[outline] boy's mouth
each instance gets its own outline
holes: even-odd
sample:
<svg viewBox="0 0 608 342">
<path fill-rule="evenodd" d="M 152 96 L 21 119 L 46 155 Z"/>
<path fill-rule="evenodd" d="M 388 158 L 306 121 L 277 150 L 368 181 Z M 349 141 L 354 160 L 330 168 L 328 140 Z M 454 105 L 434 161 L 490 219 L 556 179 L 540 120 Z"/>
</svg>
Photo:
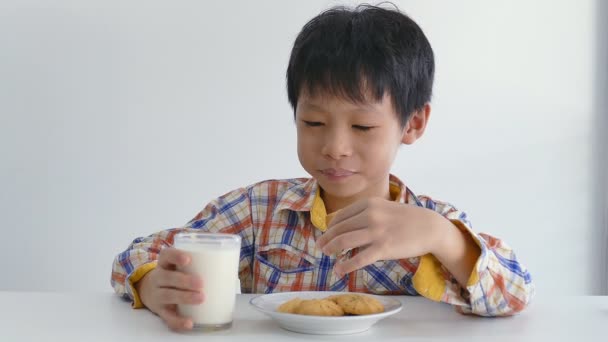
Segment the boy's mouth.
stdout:
<svg viewBox="0 0 608 342">
<path fill-rule="evenodd" d="M 350 176 L 356 173 L 353 171 L 337 168 L 339 169 L 330 168 L 326 168 L 328 169 L 321 169 L 320 172 L 324 175 L 330 177 L 340 178 Z"/>
</svg>

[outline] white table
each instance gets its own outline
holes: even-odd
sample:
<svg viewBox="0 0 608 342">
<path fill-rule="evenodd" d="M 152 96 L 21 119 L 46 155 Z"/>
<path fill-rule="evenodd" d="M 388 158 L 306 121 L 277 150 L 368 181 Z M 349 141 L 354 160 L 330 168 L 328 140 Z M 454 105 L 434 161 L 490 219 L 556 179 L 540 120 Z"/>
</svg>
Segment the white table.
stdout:
<svg viewBox="0 0 608 342">
<path fill-rule="evenodd" d="M 299 334 L 280 329 L 275 322 L 253 309 L 248 302 L 255 295 L 239 295 L 234 325 L 231 330 L 211 333 L 184 334 L 172 332 L 154 315 L 145 309 L 133 310 L 128 303 L 111 293 L 49 293 L 0 291 L 0 341 L 6 342 L 21 341 L 151 341 L 242 341 L 255 342 L 327 340 L 336 341 L 433 341 L 438 340 L 461 341 L 604 341 L 608 341 L 608 297 L 580 297 L 538 298 L 525 312 L 513 317 L 492 319 L 459 315 L 448 305 L 432 302 L 420 297 L 398 297 L 404 304 L 404 309 L 398 314 L 382 320 L 369 330 L 360 334 L 336 336 L 320 336 Z"/>
</svg>

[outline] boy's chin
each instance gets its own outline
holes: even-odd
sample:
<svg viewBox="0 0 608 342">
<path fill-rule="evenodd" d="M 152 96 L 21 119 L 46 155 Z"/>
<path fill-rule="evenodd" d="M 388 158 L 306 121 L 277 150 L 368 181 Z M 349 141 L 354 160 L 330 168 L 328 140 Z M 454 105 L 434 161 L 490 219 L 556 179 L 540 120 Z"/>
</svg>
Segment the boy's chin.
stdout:
<svg viewBox="0 0 608 342">
<path fill-rule="evenodd" d="M 347 198 L 356 197 L 360 193 L 362 189 L 358 189 L 358 187 L 354 187 L 348 184 L 328 184 L 324 182 L 319 181 L 319 185 L 323 190 L 324 193 L 333 197 Z"/>
</svg>

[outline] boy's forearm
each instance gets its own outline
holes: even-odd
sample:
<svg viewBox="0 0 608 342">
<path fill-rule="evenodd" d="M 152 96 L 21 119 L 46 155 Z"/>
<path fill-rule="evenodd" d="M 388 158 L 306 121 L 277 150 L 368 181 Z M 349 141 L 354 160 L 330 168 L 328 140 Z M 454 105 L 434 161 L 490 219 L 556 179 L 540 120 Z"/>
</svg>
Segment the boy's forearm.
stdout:
<svg viewBox="0 0 608 342">
<path fill-rule="evenodd" d="M 462 287 L 466 288 L 468 280 L 479 257 L 481 252 L 480 248 L 473 239 L 467 232 L 463 232 L 450 221 L 441 215 L 437 215 L 435 227 L 440 233 L 440 238 L 434 249 L 431 253 L 441 262 L 454 277 Z"/>
</svg>

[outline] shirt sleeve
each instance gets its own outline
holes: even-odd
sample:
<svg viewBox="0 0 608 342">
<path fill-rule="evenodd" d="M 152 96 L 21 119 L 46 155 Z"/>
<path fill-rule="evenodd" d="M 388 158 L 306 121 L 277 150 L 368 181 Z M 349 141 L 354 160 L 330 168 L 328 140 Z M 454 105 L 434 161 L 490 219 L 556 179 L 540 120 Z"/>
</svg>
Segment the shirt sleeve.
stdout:
<svg viewBox="0 0 608 342">
<path fill-rule="evenodd" d="M 188 223 L 182 227 L 169 229 L 158 232 L 147 237 L 141 237 L 134 240 L 127 249 L 115 257 L 112 268 L 111 284 L 117 294 L 131 301 L 135 309 L 143 306 L 138 295 L 135 290 L 134 284 L 150 271 L 156 267 L 156 262 L 161 249 L 172 246 L 175 234 L 187 231 L 197 231 L 226 233 L 240 235 L 242 239 L 239 268 L 239 276 L 243 293 L 251 289 L 252 278 L 251 271 L 251 264 L 253 260 L 253 230 L 251 216 L 251 202 L 248 189 L 240 188 L 224 195 L 212 201 Z"/>
<path fill-rule="evenodd" d="M 467 283 L 464 289 L 449 272 L 433 255 L 426 255 L 421 257 L 419 266 L 413 279 L 413 285 L 418 293 L 432 300 L 445 302 L 454 305 L 456 310 L 464 314 L 472 314 L 482 316 L 506 316 L 515 314 L 521 311 L 530 303 L 535 291 L 531 276 L 525 267 L 518 261 L 514 252 L 508 245 L 499 239 L 490 235 L 482 233 L 478 234 L 474 232 L 466 214 L 449 204 L 435 201 L 427 197 L 419 196 L 420 205 L 439 213 L 454 224 L 460 230 L 470 235 L 480 248 L 481 252 Z"/>
</svg>

